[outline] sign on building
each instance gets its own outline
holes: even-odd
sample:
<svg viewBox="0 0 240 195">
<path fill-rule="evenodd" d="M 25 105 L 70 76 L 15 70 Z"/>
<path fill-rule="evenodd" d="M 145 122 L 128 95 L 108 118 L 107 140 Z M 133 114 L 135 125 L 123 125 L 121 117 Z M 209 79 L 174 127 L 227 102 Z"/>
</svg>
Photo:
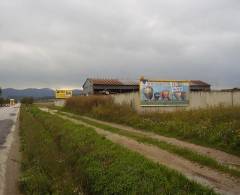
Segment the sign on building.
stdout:
<svg viewBox="0 0 240 195">
<path fill-rule="evenodd" d="M 141 81 L 140 79 L 140 100 L 141 106 L 187 106 L 189 103 L 189 82 L 187 81 L 158 81 L 142 79 Z"/>
</svg>

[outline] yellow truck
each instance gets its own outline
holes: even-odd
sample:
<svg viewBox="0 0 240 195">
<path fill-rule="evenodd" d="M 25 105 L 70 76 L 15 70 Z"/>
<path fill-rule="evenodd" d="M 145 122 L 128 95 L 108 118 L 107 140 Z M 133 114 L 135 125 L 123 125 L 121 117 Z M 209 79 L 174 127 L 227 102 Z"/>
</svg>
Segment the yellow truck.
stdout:
<svg viewBox="0 0 240 195">
<path fill-rule="evenodd" d="M 58 99 L 66 99 L 72 97 L 72 90 L 66 89 L 57 89 L 55 92 L 55 98 Z"/>
</svg>

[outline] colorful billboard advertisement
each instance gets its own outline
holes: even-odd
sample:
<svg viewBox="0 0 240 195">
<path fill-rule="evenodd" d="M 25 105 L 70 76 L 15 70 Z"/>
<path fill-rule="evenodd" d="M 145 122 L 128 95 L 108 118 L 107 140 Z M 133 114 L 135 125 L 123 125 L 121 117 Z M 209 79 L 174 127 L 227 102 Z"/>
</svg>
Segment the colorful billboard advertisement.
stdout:
<svg viewBox="0 0 240 195">
<path fill-rule="evenodd" d="M 67 90 L 63 89 L 65 90 L 56 90 L 55 93 L 55 98 L 58 99 L 66 99 L 72 97 L 72 90 Z"/>
<path fill-rule="evenodd" d="M 144 79 L 140 81 L 140 96 L 141 106 L 187 106 L 189 103 L 189 82 L 187 81 L 156 81 L 146 80 Z"/>
</svg>

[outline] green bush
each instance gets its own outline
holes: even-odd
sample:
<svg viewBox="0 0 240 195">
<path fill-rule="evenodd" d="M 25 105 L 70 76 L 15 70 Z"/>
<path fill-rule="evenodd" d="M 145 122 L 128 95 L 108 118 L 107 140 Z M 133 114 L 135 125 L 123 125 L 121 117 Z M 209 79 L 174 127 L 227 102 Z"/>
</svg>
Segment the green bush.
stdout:
<svg viewBox="0 0 240 195">
<path fill-rule="evenodd" d="M 24 104 L 33 104 L 34 101 L 33 97 L 25 97 L 21 99 L 21 103 Z"/>
<path fill-rule="evenodd" d="M 0 97 L 0 106 L 3 106 L 4 104 L 4 99 Z"/>
<path fill-rule="evenodd" d="M 3 106 L 10 103 L 10 100 L 8 99 L 9 98 L 5 99 L 1 97 L 0 98 L 0 106 Z"/>
<path fill-rule="evenodd" d="M 182 194 L 215 194 L 214 192 L 193 182 L 188 180 L 182 175 L 163 166 L 157 164 L 136 153 L 128 151 L 128 150 L 107 140 L 98 134 L 91 128 L 84 127 L 40 111 L 34 108 L 28 107 L 21 110 L 21 136 L 23 140 L 23 175 L 21 178 L 21 186 L 24 194 L 79 194 L 83 193 L 88 194 Z"/>
</svg>

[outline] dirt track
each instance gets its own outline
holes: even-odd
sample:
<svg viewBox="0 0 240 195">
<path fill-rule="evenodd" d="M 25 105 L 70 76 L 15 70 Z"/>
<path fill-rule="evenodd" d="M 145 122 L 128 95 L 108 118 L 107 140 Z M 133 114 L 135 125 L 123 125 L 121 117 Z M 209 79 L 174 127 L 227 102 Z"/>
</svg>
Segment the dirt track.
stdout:
<svg viewBox="0 0 240 195">
<path fill-rule="evenodd" d="M 216 160 L 222 164 L 233 166 L 236 168 L 240 168 L 240 157 L 232 155 L 228 153 L 215 149 L 202 146 L 183 141 L 173 138 L 163 136 L 159 135 L 149 132 L 143 132 L 145 131 L 135 129 L 128 126 L 121 125 L 98 120 L 92 118 L 86 117 L 82 117 L 84 118 L 104 124 L 124 130 L 140 134 L 149 137 L 162 141 L 181 147 L 187 148 L 200 154 L 202 154 L 210 157 Z"/>
<path fill-rule="evenodd" d="M 137 152 L 154 161 L 176 170 L 180 172 L 190 179 L 195 181 L 201 184 L 206 185 L 213 188 L 217 192 L 223 194 L 236 195 L 240 194 L 240 180 L 214 170 L 207 167 L 200 166 L 197 164 L 192 162 L 170 153 L 157 147 L 140 143 L 132 139 L 113 133 L 104 130 L 93 126 L 83 122 L 79 120 L 73 119 L 70 117 L 59 115 L 61 117 L 73 121 L 73 122 L 94 128 L 96 132 L 104 136 L 108 139 L 115 143 L 119 144 L 133 151 Z"/>
</svg>

